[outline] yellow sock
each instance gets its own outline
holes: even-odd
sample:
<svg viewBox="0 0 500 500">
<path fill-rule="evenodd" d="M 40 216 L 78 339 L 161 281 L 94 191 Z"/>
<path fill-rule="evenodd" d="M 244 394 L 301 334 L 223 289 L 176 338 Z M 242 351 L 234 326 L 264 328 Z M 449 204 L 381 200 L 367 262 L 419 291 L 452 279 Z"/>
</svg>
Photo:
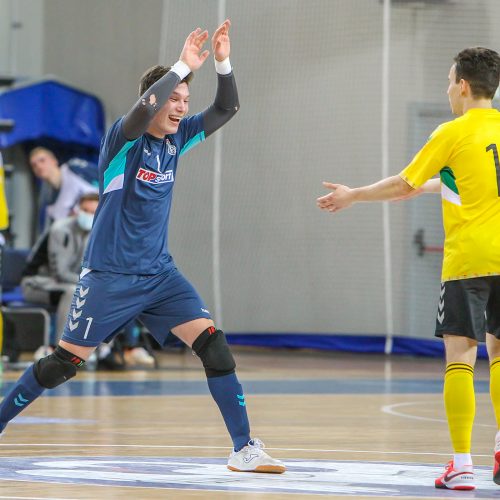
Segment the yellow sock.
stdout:
<svg viewBox="0 0 500 500">
<path fill-rule="evenodd" d="M 493 406 L 497 424 L 498 429 L 500 429 L 500 357 L 496 357 L 491 363 L 490 368 L 490 395 Z"/>
<path fill-rule="evenodd" d="M 444 384 L 444 400 L 449 428 L 452 443 L 455 453 L 470 453 L 472 428 L 475 414 L 475 400 L 473 380 L 474 369 L 471 365 L 464 363 L 449 363 L 446 368 Z"/>
</svg>

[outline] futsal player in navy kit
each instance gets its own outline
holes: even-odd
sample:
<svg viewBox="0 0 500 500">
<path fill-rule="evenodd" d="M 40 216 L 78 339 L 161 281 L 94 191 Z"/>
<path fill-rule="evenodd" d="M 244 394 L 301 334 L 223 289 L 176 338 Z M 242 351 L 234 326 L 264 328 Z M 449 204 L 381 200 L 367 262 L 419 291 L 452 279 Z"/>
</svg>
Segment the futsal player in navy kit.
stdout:
<svg viewBox="0 0 500 500">
<path fill-rule="evenodd" d="M 235 373 L 235 363 L 222 331 L 216 329 L 207 308 L 193 287 L 178 270 L 168 250 L 168 223 L 179 158 L 195 145 L 204 140 L 233 117 L 239 108 L 237 89 L 229 58 L 230 48 L 229 31 L 230 23 L 228 19 L 213 33 L 212 44 L 218 83 L 214 103 L 201 113 L 187 117 L 189 105 L 189 82 L 194 71 L 200 68 L 210 53 L 202 48 L 209 33 L 198 28 L 187 37 L 178 62 L 170 68 L 155 65 L 141 77 L 140 98 L 125 116 L 116 121 L 107 132 L 102 142 L 99 161 L 100 185 L 100 199 L 83 264 L 83 268 L 62 338 L 55 352 L 30 366 L 0 404 L 0 431 L 47 388 L 54 388 L 73 377 L 99 344 L 109 339 L 134 318 L 139 318 L 159 343 L 163 345 L 170 330 L 200 357 L 205 369 L 210 391 L 220 410 L 232 439 L 234 448 L 228 460 L 230 470 L 281 473 L 285 471 L 283 463 L 270 457 L 264 450 L 261 440 L 251 438 L 243 391 Z"/>
</svg>

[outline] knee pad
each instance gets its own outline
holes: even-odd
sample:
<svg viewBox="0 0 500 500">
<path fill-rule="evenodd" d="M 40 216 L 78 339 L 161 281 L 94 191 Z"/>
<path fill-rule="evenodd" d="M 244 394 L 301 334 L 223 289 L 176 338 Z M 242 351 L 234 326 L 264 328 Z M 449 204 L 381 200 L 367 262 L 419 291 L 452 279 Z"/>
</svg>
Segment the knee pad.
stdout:
<svg viewBox="0 0 500 500">
<path fill-rule="evenodd" d="M 73 355 L 67 351 L 59 347 L 57 347 L 54 352 L 46 357 L 41 359 L 34 364 L 34 373 L 39 384 L 46 388 L 51 389 L 60 385 L 75 376 L 77 372 L 77 366 L 81 365 L 83 360 Z M 79 363 L 76 362 L 77 359 Z"/>
<path fill-rule="evenodd" d="M 192 347 L 195 353 L 199 356 L 202 361 L 207 377 L 217 377 L 234 373 L 236 365 L 233 357 L 226 340 L 224 333 L 220 330 L 210 327 L 201 333 L 199 337 L 195 340 Z"/>
</svg>

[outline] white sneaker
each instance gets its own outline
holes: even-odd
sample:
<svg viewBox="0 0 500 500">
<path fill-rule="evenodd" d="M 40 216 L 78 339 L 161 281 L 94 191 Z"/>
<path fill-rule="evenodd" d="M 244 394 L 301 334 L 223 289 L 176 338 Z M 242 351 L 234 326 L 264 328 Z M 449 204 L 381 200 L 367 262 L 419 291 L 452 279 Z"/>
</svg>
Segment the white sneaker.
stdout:
<svg viewBox="0 0 500 500">
<path fill-rule="evenodd" d="M 264 446 L 263 442 L 256 438 L 249 441 L 247 445 L 237 452 L 233 451 L 229 457 L 227 466 L 229 470 L 241 472 L 283 473 L 287 469 L 281 461 L 274 459 L 264 452 Z"/>
<path fill-rule="evenodd" d="M 35 352 L 33 356 L 33 360 L 36 362 L 50 354 L 54 352 L 54 351 L 53 347 L 41 345 Z"/>
<path fill-rule="evenodd" d="M 143 366 L 152 367 L 155 365 L 155 358 L 149 354 L 147 350 L 141 347 L 137 347 L 124 352 L 124 356 L 126 364 L 131 366 L 135 366 L 139 365 Z"/>
<path fill-rule="evenodd" d="M 446 466 L 443 474 L 439 478 L 435 480 L 435 488 L 441 489 L 460 490 L 475 490 L 474 474 L 472 465 L 466 465 L 458 469 L 455 469 L 453 460 L 450 460 Z"/>
</svg>

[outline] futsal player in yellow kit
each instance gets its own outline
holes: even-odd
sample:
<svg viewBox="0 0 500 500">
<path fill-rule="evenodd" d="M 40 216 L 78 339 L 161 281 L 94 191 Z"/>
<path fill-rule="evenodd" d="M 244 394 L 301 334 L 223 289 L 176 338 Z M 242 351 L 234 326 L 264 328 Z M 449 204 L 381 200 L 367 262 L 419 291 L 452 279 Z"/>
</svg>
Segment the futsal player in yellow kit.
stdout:
<svg viewBox="0 0 500 500">
<path fill-rule="evenodd" d="M 439 126 L 413 160 L 400 174 L 360 188 L 350 188 L 342 184 L 323 183 L 332 192 L 317 199 L 318 208 L 331 212 L 337 212 L 358 202 L 381 201 L 410 197 L 418 191 L 432 191 L 440 187 L 442 200 L 445 235 L 442 281 L 436 324 L 436 336 L 444 338 L 446 356 L 446 367 L 444 383 L 444 400 L 454 455 L 443 473 L 435 482 L 436 488 L 471 490 L 475 488 L 472 459 L 470 454 L 472 429 L 475 411 L 473 377 L 478 341 L 486 341 L 490 364 L 490 392 L 497 422 L 497 429 L 500 429 L 500 150 L 500 112 L 492 107 L 492 99 L 499 84 L 500 74 L 500 55 L 493 50 L 477 47 L 463 50 L 455 58 L 449 73 L 448 96 L 452 112 L 459 117 Z M 500 430 L 495 436 L 494 481 L 500 485 Z M 437 174 L 441 179 L 428 181 Z"/>
</svg>

